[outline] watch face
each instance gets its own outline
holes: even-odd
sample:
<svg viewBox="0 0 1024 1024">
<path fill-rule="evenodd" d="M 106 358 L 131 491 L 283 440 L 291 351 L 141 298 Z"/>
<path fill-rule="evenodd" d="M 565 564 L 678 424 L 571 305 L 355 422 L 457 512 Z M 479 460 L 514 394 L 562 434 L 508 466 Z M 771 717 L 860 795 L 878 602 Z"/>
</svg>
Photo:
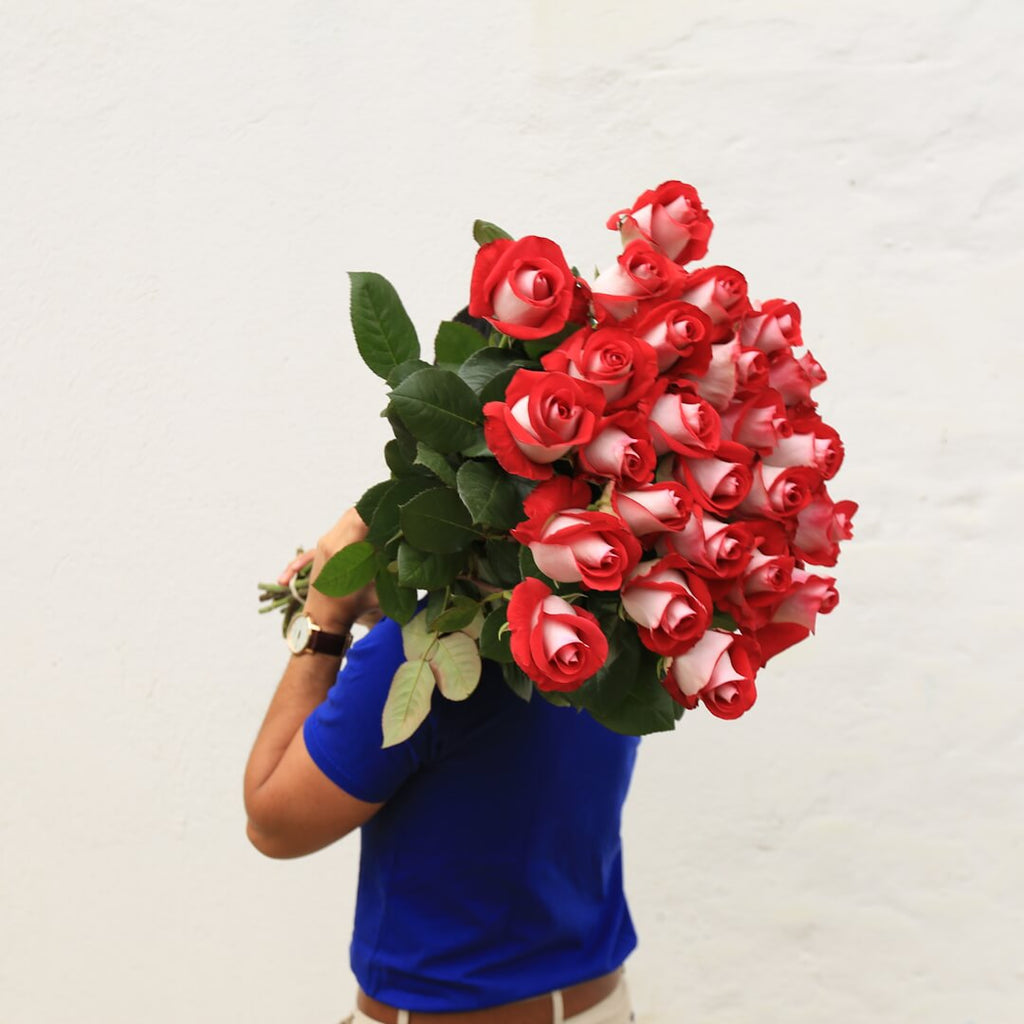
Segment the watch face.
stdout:
<svg viewBox="0 0 1024 1024">
<path fill-rule="evenodd" d="M 304 650 L 309 642 L 310 630 L 310 621 L 307 615 L 297 615 L 292 621 L 289 627 L 287 638 L 288 645 L 292 652 L 297 654 Z"/>
</svg>

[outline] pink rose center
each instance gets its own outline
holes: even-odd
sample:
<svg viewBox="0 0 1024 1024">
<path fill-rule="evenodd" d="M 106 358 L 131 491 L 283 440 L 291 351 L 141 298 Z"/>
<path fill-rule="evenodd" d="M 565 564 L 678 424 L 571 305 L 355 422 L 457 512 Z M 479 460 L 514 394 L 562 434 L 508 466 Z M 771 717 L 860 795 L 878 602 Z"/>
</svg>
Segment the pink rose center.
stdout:
<svg viewBox="0 0 1024 1024">
<path fill-rule="evenodd" d="M 539 302 L 544 302 L 550 298 L 556 289 L 548 274 L 534 267 L 525 266 L 520 268 L 515 272 L 513 280 L 514 288 L 518 296 L 528 301 Z"/>
<path fill-rule="evenodd" d="M 666 213 L 675 221 L 680 224 L 684 224 L 693 220 L 695 215 L 690 203 L 686 197 L 681 195 L 663 207 Z"/>
<path fill-rule="evenodd" d="M 733 498 L 740 494 L 742 486 L 742 482 L 738 471 L 734 469 L 724 475 L 714 490 L 712 497 L 717 500 L 725 498 Z"/>
<path fill-rule="evenodd" d="M 605 347 L 599 354 L 599 364 L 602 368 L 616 373 L 620 373 L 630 368 L 630 360 L 628 354 L 619 349 L 610 347 Z"/>
<path fill-rule="evenodd" d="M 737 279 L 729 277 L 716 278 L 714 293 L 714 300 L 723 308 L 727 309 L 738 301 L 742 295 L 742 287 Z"/>
<path fill-rule="evenodd" d="M 693 320 L 689 318 L 680 318 L 671 322 L 668 326 L 670 336 L 675 347 L 680 349 L 685 346 L 690 347 L 694 341 L 698 340 L 701 334 Z"/>
<path fill-rule="evenodd" d="M 567 439 L 575 435 L 578 418 L 578 413 L 574 406 L 557 396 L 553 396 L 546 399 L 541 410 L 544 423 L 561 439 Z"/>
</svg>

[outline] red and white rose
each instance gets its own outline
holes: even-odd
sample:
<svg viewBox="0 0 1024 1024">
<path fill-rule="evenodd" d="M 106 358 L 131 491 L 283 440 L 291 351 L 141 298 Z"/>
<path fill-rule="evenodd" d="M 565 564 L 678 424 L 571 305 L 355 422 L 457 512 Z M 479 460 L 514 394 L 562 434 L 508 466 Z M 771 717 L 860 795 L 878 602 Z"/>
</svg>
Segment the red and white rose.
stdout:
<svg viewBox="0 0 1024 1024">
<path fill-rule="evenodd" d="M 735 511 L 745 499 L 751 487 L 752 481 L 751 464 L 754 459 L 750 450 L 733 442 L 721 442 L 714 455 L 699 457 L 680 455 L 675 458 L 673 471 L 675 479 L 690 489 L 697 504 L 716 516 L 724 516 Z"/>
<path fill-rule="evenodd" d="M 592 296 L 596 313 L 606 313 L 616 320 L 622 320 L 637 313 L 641 301 L 663 298 L 678 290 L 684 274 L 670 260 L 641 240 L 630 242 L 613 265 L 599 275 L 592 286 Z"/>
<path fill-rule="evenodd" d="M 710 318 L 715 326 L 713 340 L 724 340 L 732 334 L 734 324 L 751 311 L 746 278 L 738 271 L 728 266 L 712 266 L 695 271 L 686 277 L 681 294 L 676 296 L 701 308 Z"/>
<path fill-rule="evenodd" d="M 670 554 L 658 560 L 642 563 L 622 587 L 621 596 L 623 608 L 637 626 L 641 642 L 651 650 L 664 656 L 681 654 L 694 645 L 704 634 L 710 624 L 713 611 L 713 602 L 706 583 L 697 575 L 687 571 L 684 562 L 678 555 Z"/>
<path fill-rule="evenodd" d="M 725 719 L 735 719 L 747 711 L 756 700 L 755 678 L 759 661 L 757 644 L 750 638 L 716 629 L 708 631 L 697 644 L 684 654 L 673 658 L 662 684 L 676 702 L 691 710 L 701 701 L 714 716 Z"/>
<path fill-rule="evenodd" d="M 583 471 L 597 478 L 611 479 L 623 484 L 639 485 L 648 482 L 653 476 L 657 459 L 645 414 L 635 411 L 624 411 L 608 417 L 604 417 L 596 429 L 593 439 L 579 449 L 579 462 Z"/>
<path fill-rule="evenodd" d="M 608 641 L 592 613 L 555 595 L 546 584 L 536 578 L 526 578 L 514 588 L 508 604 L 507 619 L 510 631 L 510 649 L 515 662 L 541 690 L 569 692 L 577 689 L 606 662 L 608 654 Z"/>
<path fill-rule="evenodd" d="M 596 329 L 584 328 L 574 334 L 558 347 L 542 357 L 541 362 L 546 370 L 559 371 L 598 387 L 604 395 L 608 412 L 635 408 L 649 391 L 658 373 L 658 361 L 654 349 L 638 336 L 620 327 L 611 326 Z"/>
<path fill-rule="evenodd" d="M 563 583 L 582 582 L 586 587 L 596 590 L 617 590 L 637 564 L 642 552 L 641 545 L 625 523 L 617 516 L 572 505 L 583 496 L 575 488 L 580 481 L 564 483 L 568 478 L 558 477 L 536 489 L 524 507 L 530 517 L 511 531 L 513 537 L 529 548 L 540 571 L 553 580 Z"/>
<path fill-rule="evenodd" d="M 797 304 L 780 299 L 772 299 L 753 309 L 738 325 L 738 336 L 743 346 L 756 348 L 767 354 L 802 345 L 801 326 L 801 314 Z"/>
<path fill-rule="evenodd" d="M 655 534 L 674 533 L 684 529 L 689 521 L 693 505 L 692 498 L 688 490 L 676 482 L 669 481 L 640 486 L 632 489 L 615 487 L 611 493 L 612 508 L 627 524 L 636 537 L 645 538 Z"/>
<path fill-rule="evenodd" d="M 473 316 L 485 318 L 501 331 L 520 339 L 536 339 L 555 334 L 565 326 L 573 304 L 576 281 L 558 245 L 549 239 L 536 236 L 527 236 L 517 240 L 499 239 L 482 246 L 477 255 L 471 282 L 469 313 Z"/>
<path fill-rule="evenodd" d="M 711 359 L 711 339 L 713 328 L 710 318 L 698 307 L 682 301 L 670 301 L 650 306 L 629 323 L 630 330 L 647 342 L 656 352 L 658 372 L 674 378 L 687 373 L 699 377 L 706 373 Z"/>
<path fill-rule="evenodd" d="M 852 538 L 852 519 L 858 507 L 856 502 L 843 500 L 834 504 L 823 485 L 808 504 L 796 515 L 796 528 L 792 543 L 793 556 L 815 565 L 834 566 L 838 558 L 840 541 Z"/>
<path fill-rule="evenodd" d="M 676 181 L 668 181 L 651 190 L 642 193 L 631 207 L 613 214 L 606 225 L 613 230 L 619 230 L 624 244 L 640 239 L 659 249 L 670 259 L 680 265 L 704 257 L 713 224 L 696 191 L 692 186 Z"/>
<path fill-rule="evenodd" d="M 554 475 L 550 464 L 591 439 L 604 407 L 604 399 L 599 389 L 561 373 L 520 369 L 508 384 L 504 402 L 489 402 L 483 406 L 485 441 L 501 466 L 508 472 L 532 479 L 546 479 Z"/>
</svg>

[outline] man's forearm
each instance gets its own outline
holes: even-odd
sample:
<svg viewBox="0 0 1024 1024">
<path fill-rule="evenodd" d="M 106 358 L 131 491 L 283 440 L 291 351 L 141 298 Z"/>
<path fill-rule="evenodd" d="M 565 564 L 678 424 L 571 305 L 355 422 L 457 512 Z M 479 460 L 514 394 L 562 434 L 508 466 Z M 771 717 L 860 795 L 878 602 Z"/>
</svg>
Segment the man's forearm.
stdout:
<svg viewBox="0 0 1024 1024">
<path fill-rule="evenodd" d="M 286 749 L 308 716 L 324 699 L 336 677 L 342 659 L 326 654 L 304 654 L 291 657 L 267 711 L 247 764 L 244 783 L 245 801 L 248 809 L 252 798 L 278 765 Z"/>
</svg>

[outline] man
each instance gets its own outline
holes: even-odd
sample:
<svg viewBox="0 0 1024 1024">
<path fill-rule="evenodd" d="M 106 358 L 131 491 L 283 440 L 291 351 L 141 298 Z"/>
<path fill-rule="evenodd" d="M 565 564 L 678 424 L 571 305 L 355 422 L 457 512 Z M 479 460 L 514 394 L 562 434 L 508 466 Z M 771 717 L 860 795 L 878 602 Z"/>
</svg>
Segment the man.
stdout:
<svg viewBox="0 0 1024 1024">
<path fill-rule="evenodd" d="M 496 666 L 488 664 L 475 694 L 454 704 L 435 693 L 429 717 L 408 741 L 383 750 L 380 717 L 393 672 L 404 659 L 399 626 L 384 618 L 353 648 L 339 674 L 346 639 L 355 620 L 376 614 L 372 588 L 335 600 L 311 588 L 305 609 L 308 621 L 265 717 L 245 771 L 245 797 L 249 838 L 259 851 L 274 858 L 313 853 L 361 827 L 362 843 L 351 965 L 360 985 L 354 1022 L 390 1024 L 621 1024 L 632 1019 L 621 964 L 637 943 L 622 890 L 620 819 L 639 741 L 612 733 L 582 713 L 545 702 L 537 693 L 525 703 L 506 687 Z M 353 508 L 320 540 L 314 553 L 311 580 L 338 549 L 365 536 L 365 526 Z M 303 563 L 296 561 L 286 570 L 285 580 Z"/>
</svg>

